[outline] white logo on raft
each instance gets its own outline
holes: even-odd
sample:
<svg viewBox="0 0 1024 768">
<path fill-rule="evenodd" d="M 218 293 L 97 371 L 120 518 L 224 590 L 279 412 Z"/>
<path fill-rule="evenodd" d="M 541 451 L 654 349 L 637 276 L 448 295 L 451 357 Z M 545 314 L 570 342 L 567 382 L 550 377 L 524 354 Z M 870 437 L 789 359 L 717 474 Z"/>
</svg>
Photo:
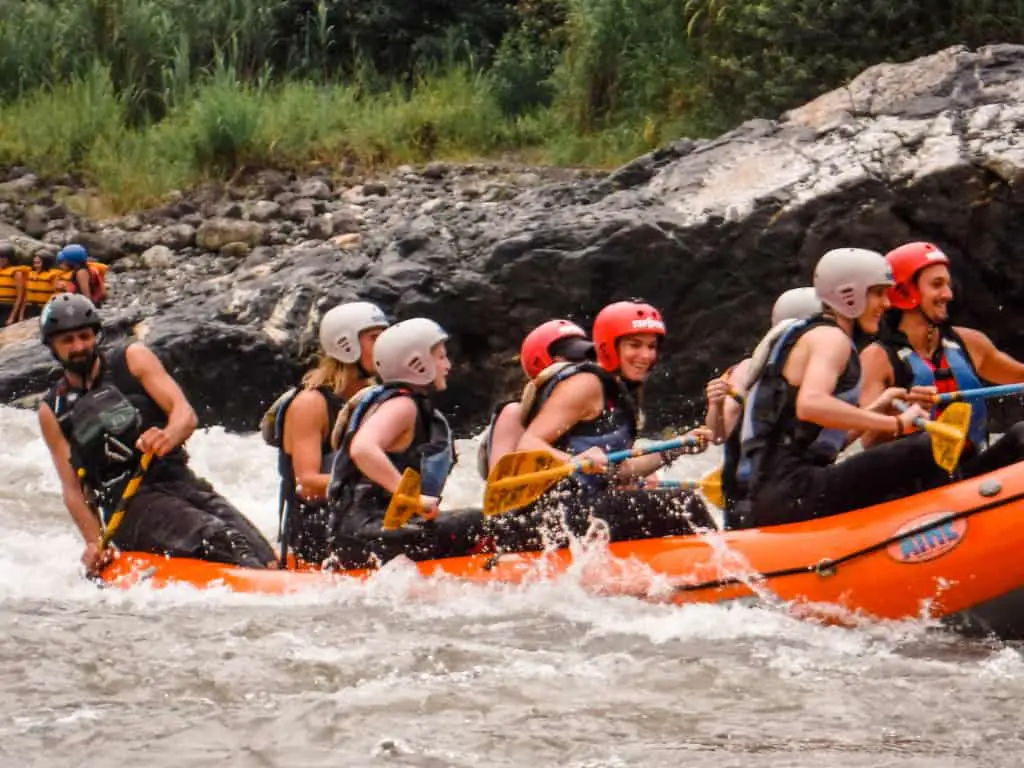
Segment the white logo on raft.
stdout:
<svg viewBox="0 0 1024 768">
<path fill-rule="evenodd" d="M 664 323 L 659 320 L 646 318 L 644 319 L 638 319 L 631 322 L 632 329 L 637 330 L 642 330 L 646 329 L 653 330 L 659 330 L 664 331 L 665 329 Z"/>
</svg>

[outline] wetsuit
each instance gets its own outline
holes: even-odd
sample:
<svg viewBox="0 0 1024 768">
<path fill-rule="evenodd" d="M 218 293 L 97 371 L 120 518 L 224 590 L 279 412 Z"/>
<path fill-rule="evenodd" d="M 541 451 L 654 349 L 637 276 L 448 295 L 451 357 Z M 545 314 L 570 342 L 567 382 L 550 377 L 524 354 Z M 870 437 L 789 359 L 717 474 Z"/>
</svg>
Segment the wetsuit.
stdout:
<svg viewBox="0 0 1024 768">
<path fill-rule="evenodd" d="M 691 491 L 626 489 L 612 487 L 606 475 L 583 474 L 566 478 L 532 505 L 489 518 L 488 527 L 501 549 L 508 551 L 535 549 L 567 543 L 566 534 L 579 537 L 585 534 L 594 520 L 598 518 L 607 524 L 610 541 L 622 541 L 692 533 L 695 526 L 705 527 L 714 525 L 703 502 Z M 578 423 L 559 438 L 553 447 L 574 455 L 596 446 L 608 453 L 632 447 L 636 439 L 639 413 L 634 397 L 620 378 L 589 362 L 579 363 L 555 363 L 536 378 L 536 396 L 523 404 L 524 422 L 530 424 L 557 385 L 573 375 L 590 372 L 601 379 L 605 401 L 604 410 L 593 420 Z"/>
<path fill-rule="evenodd" d="M 425 560 L 469 554 L 479 549 L 482 530 L 482 515 L 479 509 L 441 512 L 432 522 L 415 517 L 399 530 L 383 530 L 383 520 L 392 495 L 364 475 L 349 455 L 351 443 L 372 408 L 395 397 L 409 397 L 415 402 L 417 414 L 413 440 L 406 450 L 386 454 L 400 473 L 409 467 L 421 474 L 421 494 L 438 497 L 456 460 L 450 427 L 442 414 L 434 409 L 426 395 L 398 385 L 389 384 L 376 387 L 364 397 L 353 411 L 344 431 L 341 445 L 334 462 L 328 496 L 330 534 L 329 547 L 331 554 L 342 568 L 370 567 L 381 564 L 399 555 L 404 555 L 413 560 Z"/>
<path fill-rule="evenodd" d="M 740 451 L 735 467 L 725 469 L 733 475 L 722 482 L 734 493 L 725 520 L 730 528 L 761 527 L 828 516 L 876 504 L 943 484 L 950 477 L 933 461 L 929 435 L 922 433 L 891 442 L 834 463 L 846 440 L 846 431 L 829 429 L 799 419 L 796 414 L 797 389 L 783 377 L 784 365 L 801 336 L 822 325 L 836 325 L 832 319 L 822 315 L 792 325 L 774 345 L 766 367 L 746 398 L 740 437 Z M 845 370 L 838 377 L 834 396 L 852 405 L 857 405 L 860 389 L 860 364 L 856 350 L 851 340 L 851 354 Z"/>
<path fill-rule="evenodd" d="M 939 393 L 973 389 L 984 386 L 965 344 L 950 323 L 937 326 L 941 341 L 932 359 L 924 358 L 916 352 L 905 335 L 899 331 L 884 330 L 878 341 L 887 355 L 894 373 L 894 385 L 908 389 L 913 386 L 935 386 Z M 1024 422 L 1016 422 L 989 448 L 988 413 L 985 400 L 971 400 L 972 413 L 966 445 L 956 475 L 961 478 L 972 477 L 992 471 L 1024 459 Z M 938 418 L 943 408 L 936 406 L 931 417 Z"/>
<path fill-rule="evenodd" d="M 278 458 L 278 467 L 281 478 L 280 491 L 280 539 L 283 550 L 291 552 L 307 563 L 320 563 L 328 556 L 328 512 L 326 500 L 320 501 L 307 500 L 299 497 L 295 490 L 297 482 L 291 456 L 280 447 Z M 342 399 L 329 387 L 324 386 L 317 389 L 327 404 L 329 424 L 333 426 L 344 405 Z M 321 473 L 330 474 L 335 455 L 328 435 L 321 444 Z M 287 411 L 295 396 L 303 390 L 297 389 L 294 394 L 287 402 L 282 404 L 280 413 L 277 417 L 280 421 L 282 435 L 284 421 L 287 417 Z"/>
<path fill-rule="evenodd" d="M 195 476 L 187 465 L 187 455 L 180 445 L 164 457 L 153 461 L 112 540 L 121 549 L 196 558 L 260 568 L 274 560 L 274 551 L 255 526 L 205 481 Z M 166 427 L 167 416 L 130 371 L 125 357 L 126 349 L 122 347 L 101 358 L 99 377 L 87 391 L 73 388 L 64 377 L 44 396 L 71 448 L 71 464 L 82 478 L 85 494 L 106 524 L 141 456 L 134 443 L 150 427 Z"/>
</svg>

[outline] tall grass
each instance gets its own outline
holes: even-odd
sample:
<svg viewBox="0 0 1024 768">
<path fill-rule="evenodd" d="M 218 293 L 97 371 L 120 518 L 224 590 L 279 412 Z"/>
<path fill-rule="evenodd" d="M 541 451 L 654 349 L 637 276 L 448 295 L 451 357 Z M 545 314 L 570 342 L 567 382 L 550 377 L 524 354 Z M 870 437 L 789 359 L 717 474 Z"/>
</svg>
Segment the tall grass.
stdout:
<svg viewBox="0 0 1024 768">
<path fill-rule="evenodd" d="M 154 202 L 166 192 L 206 179 L 262 167 L 297 168 L 312 162 L 336 163 L 344 159 L 368 166 L 444 158 L 460 159 L 544 146 L 553 125 L 538 117 L 505 117 L 490 93 L 486 75 L 459 66 L 417 81 L 410 90 L 397 85 L 385 92 L 369 95 L 356 85 L 320 85 L 306 81 L 241 81 L 230 67 L 223 67 L 197 86 L 188 102 L 174 109 L 161 122 L 137 128 L 125 123 L 125 102 L 114 93 L 108 71 L 100 69 L 50 91 L 36 91 L 0 109 L 0 164 L 24 163 L 51 177 L 74 173 L 109 193 L 118 209 Z"/>
<path fill-rule="evenodd" d="M 0 164 L 25 164 L 51 177 L 73 173 L 103 189 L 120 209 L 154 201 L 169 190 L 259 167 L 305 168 L 311 163 L 382 164 L 515 153 L 537 162 L 612 166 L 680 135 L 707 135 L 751 116 L 771 116 L 840 83 L 876 60 L 905 60 L 954 43 L 1024 42 L 1024 3 L 1020 0 L 954 0 L 936 5 L 919 0 L 459 0 L 412 3 L 407 0 L 40 0 L 0 0 Z"/>
</svg>

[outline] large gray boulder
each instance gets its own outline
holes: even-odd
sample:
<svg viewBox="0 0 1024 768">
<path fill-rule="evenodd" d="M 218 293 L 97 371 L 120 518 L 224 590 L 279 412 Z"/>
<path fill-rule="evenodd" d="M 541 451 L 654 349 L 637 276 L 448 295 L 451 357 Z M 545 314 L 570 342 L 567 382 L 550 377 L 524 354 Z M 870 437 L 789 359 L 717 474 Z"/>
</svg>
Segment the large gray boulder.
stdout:
<svg viewBox="0 0 1024 768">
<path fill-rule="evenodd" d="M 746 354 L 767 327 L 771 304 L 782 290 L 810 282 L 814 262 L 828 248 L 851 245 L 887 250 L 913 238 L 935 241 L 952 257 L 958 284 L 957 321 L 984 329 L 1009 352 L 1024 356 L 1024 219 L 1021 215 L 1024 136 L 1024 46 L 997 45 L 971 51 L 955 47 L 906 64 L 873 66 L 849 84 L 775 120 L 753 120 L 712 141 L 677 141 L 598 179 L 567 173 L 505 173 L 501 168 L 430 166 L 420 172 L 404 167 L 384 181 L 347 188 L 333 179 L 287 179 L 211 197 L 185 199 L 119 224 L 124 231 L 188 224 L 197 228 L 196 246 L 182 248 L 173 270 L 134 269 L 129 262 L 112 276 L 111 336 L 139 332 L 169 363 L 207 420 L 252 430 L 263 407 L 311 360 L 319 316 L 337 302 L 359 298 L 378 302 L 395 317 L 431 316 L 452 332 L 453 386 L 443 402 L 465 431 L 481 425 L 496 398 L 522 384 L 515 356 L 524 333 L 543 320 L 560 315 L 588 325 L 604 303 L 640 296 L 662 308 L 671 333 L 645 399 L 652 426 L 692 422 L 702 412 L 701 391 L 707 378 Z M 10 399 L 39 387 L 50 368 L 45 350 L 24 341 L 0 350 L 0 397 Z M 244 258 L 212 253 L 237 238 L 256 248 Z M 287 215 L 296 199 L 312 201 L 309 218 Z M 345 227 L 323 227 L 323 221 L 345 221 Z"/>
</svg>

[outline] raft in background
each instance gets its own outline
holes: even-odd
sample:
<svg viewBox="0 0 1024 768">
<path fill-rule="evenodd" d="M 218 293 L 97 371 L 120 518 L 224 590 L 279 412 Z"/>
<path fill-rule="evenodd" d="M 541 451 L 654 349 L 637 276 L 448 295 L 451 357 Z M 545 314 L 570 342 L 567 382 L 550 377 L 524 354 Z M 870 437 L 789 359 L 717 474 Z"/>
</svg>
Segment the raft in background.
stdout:
<svg viewBox="0 0 1024 768">
<path fill-rule="evenodd" d="M 1024 461 L 992 473 L 896 501 L 832 517 L 769 528 L 612 543 L 606 555 L 582 558 L 578 575 L 582 587 L 596 594 L 632 596 L 651 601 L 681 604 L 756 600 L 783 603 L 793 614 L 831 624 L 853 625 L 872 620 L 942 619 L 971 634 L 986 633 L 1009 639 L 1024 635 Z M 254 570 L 196 560 L 123 552 L 99 577 L 107 585 L 127 588 L 142 582 L 158 588 L 173 584 L 226 588 L 236 592 L 282 595 L 310 588 L 322 588 L 349 578 L 365 579 L 375 572 L 366 570 L 331 573 L 314 570 Z M 468 582 L 526 583 L 554 578 L 569 571 L 574 557 L 570 548 L 552 551 L 469 556 L 415 563 L 422 575 L 444 574 Z"/>
</svg>

